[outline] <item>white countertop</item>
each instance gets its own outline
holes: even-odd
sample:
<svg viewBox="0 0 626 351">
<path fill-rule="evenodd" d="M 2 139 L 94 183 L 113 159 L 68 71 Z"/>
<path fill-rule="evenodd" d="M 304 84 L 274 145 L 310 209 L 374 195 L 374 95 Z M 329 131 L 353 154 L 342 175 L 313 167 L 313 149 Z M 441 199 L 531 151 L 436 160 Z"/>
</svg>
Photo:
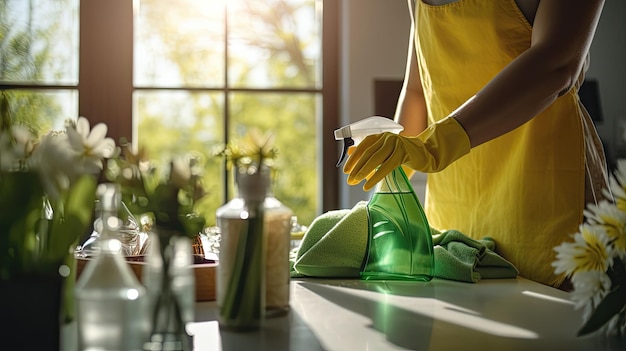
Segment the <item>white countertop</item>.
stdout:
<svg viewBox="0 0 626 351">
<path fill-rule="evenodd" d="M 584 337 L 575 337 L 582 324 L 581 311 L 575 310 L 566 293 L 522 278 L 497 280 L 483 280 L 475 284 L 435 279 L 430 282 L 414 282 L 302 279 L 292 281 L 291 310 L 288 316 L 267 320 L 260 332 L 240 333 L 220 331 L 216 320 L 217 308 L 214 302 L 197 303 L 196 322 L 188 325 L 188 331 L 194 335 L 194 350 L 446 350 L 626 350 L 626 340 L 609 339 L 597 334 Z"/>
<path fill-rule="evenodd" d="M 482 351 L 519 350 L 626 350 L 626 341 L 595 334 L 583 337 L 575 337 L 582 324 L 581 311 L 575 310 L 568 293 L 521 278 L 494 280 L 485 279 L 475 284 L 436 279 L 429 282 L 368 281 L 354 280 L 296 279 L 291 282 L 291 310 L 287 316 L 267 320 L 260 331 L 245 333 L 220 331 L 216 318 L 218 310 L 215 302 L 196 303 L 196 322 L 187 325 L 188 332 L 193 335 L 194 351 L 270 350 L 274 351 L 289 350 L 375 351 L 396 350 L 478 350 Z M 76 350 L 76 322 L 63 327 L 62 350 Z"/>
</svg>

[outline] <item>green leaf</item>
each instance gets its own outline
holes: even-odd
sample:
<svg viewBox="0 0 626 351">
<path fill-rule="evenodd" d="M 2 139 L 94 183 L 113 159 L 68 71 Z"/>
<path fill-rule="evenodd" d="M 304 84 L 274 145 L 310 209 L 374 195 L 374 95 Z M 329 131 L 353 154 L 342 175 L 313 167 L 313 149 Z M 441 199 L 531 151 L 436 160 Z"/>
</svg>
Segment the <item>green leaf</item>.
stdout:
<svg viewBox="0 0 626 351">
<path fill-rule="evenodd" d="M 17 274 L 29 270 L 32 265 L 32 258 L 36 248 L 36 242 L 37 224 L 40 220 L 43 198 L 43 190 L 40 184 L 40 179 L 38 174 L 34 172 L 3 172 L 0 176 L 0 222 L 0 279 L 9 275 Z"/>
<path fill-rule="evenodd" d="M 0 231 L 9 228 L 17 219 L 22 218 L 33 208 L 41 207 L 43 192 L 38 174 L 34 172 L 3 172 L 0 176 L 0 192 L 1 196 L 0 201 L 2 211 L 0 211 Z"/>
<path fill-rule="evenodd" d="M 68 250 L 84 232 L 88 227 L 92 218 L 94 208 L 96 183 L 95 177 L 90 176 L 82 176 L 71 188 L 65 199 L 62 211 L 55 209 L 51 232 L 49 241 L 50 245 L 48 254 L 50 259 L 55 260 L 62 260 L 68 252 Z"/>
<path fill-rule="evenodd" d="M 205 218 L 194 213 L 187 214 L 182 214 L 178 217 L 182 223 L 183 228 L 184 232 L 183 234 L 188 237 L 193 239 L 197 235 L 201 232 L 205 225 Z"/>
<path fill-rule="evenodd" d="M 576 335 L 581 336 L 594 332 L 606 324 L 609 320 L 623 309 L 626 304 L 626 284 L 622 284 L 613 289 L 600 303 L 596 308 L 589 319 L 579 331 Z"/>
</svg>

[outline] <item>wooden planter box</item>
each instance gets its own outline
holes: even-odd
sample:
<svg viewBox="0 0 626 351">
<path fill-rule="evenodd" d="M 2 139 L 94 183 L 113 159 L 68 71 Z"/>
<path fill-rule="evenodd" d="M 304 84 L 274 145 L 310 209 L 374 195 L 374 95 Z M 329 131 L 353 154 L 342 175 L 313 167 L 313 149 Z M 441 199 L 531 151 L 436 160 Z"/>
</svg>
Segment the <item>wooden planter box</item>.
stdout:
<svg viewBox="0 0 626 351">
<path fill-rule="evenodd" d="M 216 263 L 201 263 L 199 264 L 194 264 L 193 267 L 195 279 L 195 291 L 196 301 L 214 301 L 216 298 L 216 271 L 218 264 Z M 142 269 L 146 264 L 145 262 L 131 261 L 127 262 L 140 281 L 142 280 Z M 77 280 L 86 264 L 91 259 L 78 257 L 76 258 L 77 266 Z"/>
</svg>

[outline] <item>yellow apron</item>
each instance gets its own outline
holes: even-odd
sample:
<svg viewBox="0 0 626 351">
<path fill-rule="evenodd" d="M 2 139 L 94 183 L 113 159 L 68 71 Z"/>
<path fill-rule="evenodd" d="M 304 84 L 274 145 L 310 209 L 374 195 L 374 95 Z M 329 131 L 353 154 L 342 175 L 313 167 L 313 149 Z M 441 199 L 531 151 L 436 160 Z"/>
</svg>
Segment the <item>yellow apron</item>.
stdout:
<svg viewBox="0 0 626 351">
<path fill-rule="evenodd" d="M 432 227 L 439 229 L 456 229 L 476 239 L 488 236 L 495 240 L 497 252 L 516 266 L 522 276 L 549 285 L 559 285 L 565 277 L 555 275 L 551 264 L 555 259 L 554 247 L 570 238 L 582 221 L 585 198 L 585 165 L 591 165 L 590 177 L 596 190 L 606 186 L 606 173 L 603 152 L 593 124 L 577 96 L 578 84 L 532 120 L 511 132 L 472 149 L 470 153 L 441 172 L 428 175 L 425 206 L 426 215 Z M 429 124 L 442 119 L 475 94 L 508 64 L 530 46 L 532 28 L 513 0 L 460 0 L 446 5 L 432 6 L 417 0 L 415 9 L 416 31 L 415 41 L 419 67 L 427 105 Z"/>
</svg>

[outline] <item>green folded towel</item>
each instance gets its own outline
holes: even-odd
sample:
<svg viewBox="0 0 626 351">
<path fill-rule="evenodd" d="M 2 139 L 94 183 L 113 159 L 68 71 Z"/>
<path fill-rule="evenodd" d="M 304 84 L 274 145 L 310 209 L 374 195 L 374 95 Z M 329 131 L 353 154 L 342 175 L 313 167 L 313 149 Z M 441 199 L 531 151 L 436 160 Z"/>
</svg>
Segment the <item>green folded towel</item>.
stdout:
<svg viewBox="0 0 626 351">
<path fill-rule="evenodd" d="M 495 248 L 495 242 L 492 238 L 486 237 L 480 240 L 475 240 L 468 237 L 462 233 L 456 230 L 449 230 L 440 232 L 431 229 L 434 251 L 435 264 L 434 271 L 434 276 L 441 278 L 470 282 L 477 282 L 483 278 L 491 279 L 494 278 L 513 278 L 518 275 L 518 271 L 515 266 L 494 252 Z"/>
<path fill-rule="evenodd" d="M 300 248 L 291 257 L 291 277 L 313 277 L 354 278 L 359 276 L 361 266 L 366 254 L 368 229 L 366 202 L 362 200 L 351 209 L 329 211 L 316 218 L 307 229 Z M 434 247 L 434 277 L 475 283 L 481 279 L 506 278 L 515 278 L 518 274 L 517 269 L 509 262 L 494 252 L 495 242 L 490 238 L 474 240 L 455 230 L 449 230 L 440 232 L 433 229 L 431 233 Z"/>
<path fill-rule="evenodd" d="M 360 269 L 367 247 L 368 220 L 367 222 L 366 201 L 361 201 L 351 209 L 329 211 L 316 218 L 307 229 L 293 264 L 292 277 L 301 276 L 326 277 L 358 277 Z"/>
</svg>

